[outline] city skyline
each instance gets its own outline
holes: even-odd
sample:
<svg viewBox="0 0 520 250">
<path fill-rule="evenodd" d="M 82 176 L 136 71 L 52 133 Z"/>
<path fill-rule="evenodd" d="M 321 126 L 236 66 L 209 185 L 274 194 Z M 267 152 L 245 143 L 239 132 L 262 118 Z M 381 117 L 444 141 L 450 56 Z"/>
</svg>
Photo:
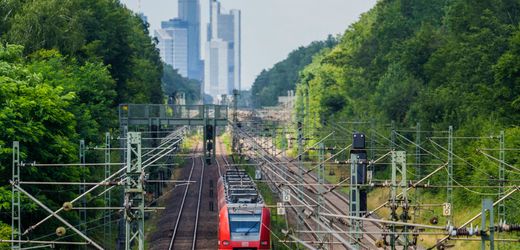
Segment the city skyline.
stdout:
<svg viewBox="0 0 520 250">
<path fill-rule="evenodd" d="M 189 48 L 188 41 L 189 37 L 188 30 L 188 22 L 177 18 L 161 22 L 161 29 L 155 30 L 155 35 L 159 42 L 157 46 L 160 52 L 161 57 L 165 63 L 171 65 L 173 68 L 178 70 L 178 73 L 184 77 L 189 77 Z"/>
<path fill-rule="evenodd" d="M 284 59 L 293 50 L 309 44 L 313 41 L 326 39 L 329 34 L 335 35 L 343 33 L 351 23 L 359 19 L 360 14 L 364 13 L 374 6 L 377 0 L 324 0 L 317 3 L 317 0 L 264 0 L 260 1 L 228 0 L 221 0 L 222 5 L 228 9 L 240 9 L 242 13 L 242 89 L 249 89 L 258 74 L 264 69 L 271 68 L 276 63 Z M 151 33 L 160 27 L 160 22 L 174 17 L 178 11 L 177 0 L 153 0 L 141 2 L 141 10 L 148 18 Z M 201 0 L 201 39 L 205 38 L 205 25 L 209 18 L 209 1 Z M 138 13 L 138 0 L 120 0 L 129 8 Z M 201 45 L 201 53 L 205 55 L 205 48 Z"/>
<path fill-rule="evenodd" d="M 201 56 L 200 52 L 201 48 L 201 40 L 200 36 L 201 24 L 200 13 L 201 13 L 199 0 L 178 0 L 178 13 L 177 17 L 181 20 L 185 20 L 187 24 L 188 56 L 188 78 L 193 79 L 202 80 L 203 65 L 201 60 Z"/>
<path fill-rule="evenodd" d="M 214 101 L 220 99 L 221 95 L 231 95 L 234 88 L 235 89 L 241 90 L 241 85 L 240 81 L 241 75 L 241 14 L 240 10 L 231 10 L 228 12 L 222 12 L 220 1 L 212 1 L 210 11 L 210 22 L 207 27 L 208 38 L 206 43 L 204 84 L 204 92 L 209 95 L 213 96 Z"/>
</svg>

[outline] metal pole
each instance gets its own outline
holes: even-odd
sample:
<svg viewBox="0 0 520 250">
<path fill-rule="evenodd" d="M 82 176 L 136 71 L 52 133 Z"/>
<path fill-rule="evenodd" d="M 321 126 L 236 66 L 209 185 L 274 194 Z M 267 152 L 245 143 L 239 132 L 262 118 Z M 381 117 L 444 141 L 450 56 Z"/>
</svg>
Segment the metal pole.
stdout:
<svg viewBox="0 0 520 250">
<path fill-rule="evenodd" d="M 206 105 L 204 105 L 203 107 L 202 105 L 203 123 L 204 123 L 203 130 L 203 146 L 204 156 L 204 160 L 206 163 L 208 158 L 207 141 L 207 129 L 208 121 L 206 112 Z"/>
<path fill-rule="evenodd" d="M 235 129 L 236 129 L 238 121 L 237 110 L 238 96 L 239 94 L 237 89 L 234 89 L 233 92 L 233 116 L 232 137 L 232 149 L 236 154 L 237 148 L 237 141 L 238 137 L 237 137 Z"/>
<path fill-rule="evenodd" d="M 276 130 L 277 130 L 276 125 L 273 121 L 272 141 L 272 153 L 273 157 L 277 155 L 276 148 L 276 142 L 277 144 L 276 139 L 277 135 Z"/>
<path fill-rule="evenodd" d="M 86 164 L 85 157 L 85 142 L 84 140 L 80 140 L 79 145 L 79 154 L 80 164 L 81 178 L 81 182 L 84 183 L 86 182 L 86 175 L 85 173 L 86 169 L 85 162 Z M 87 217 L 86 210 L 84 209 L 80 209 L 79 212 L 80 220 L 79 224 L 81 232 L 86 235 L 87 233 Z M 80 195 L 84 193 L 85 193 L 86 187 L 85 185 L 79 185 L 79 193 Z M 81 198 L 81 208 L 87 207 L 86 206 L 86 198 L 85 196 Z"/>
<path fill-rule="evenodd" d="M 371 182 L 371 180 L 375 173 L 375 168 L 373 164 L 373 163 L 375 159 L 375 121 L 372 119 L 371 118 L 370 125 L 370 148 L 369 153 L 370 153 L 369 157 L 370 161 L 368 172 L 369 170 L 368 182 Z"/>
<path fill-rule="evenodd" d="M 137 240 L 137 246 L 139 250 L 144 250 L 144 177 L 144 173 L 142 170 L 141 138 L 140 132 L 129 132 L 127 135 L 127 165 L 126 170 L 127 178 L 125 182 L 125 189 L 124 204 L 125 210 L 124 214 L 125 224 L 125 250 L 131 250 L 134 241 Z M 137 209 L 133 209 L 133 207 L 137 207 Z"/>
<path fill-rule="evenodd" d="M 422 178 L 421 159 L 421 146 L 420 148 L 421 140 L 421 126 L 419 122 L 417 122 L 416 125 L 415 152 L 415 161 L 416 167 L 415 165 L 416 172 L 414 180 L 419 180 Z M 419 205 L 421 202 L 421 195 L 420 193 L 421 189 L 419 188 L 415 188 L 414 193 L 414 203 L 415 205 L 413 209 L 414 216 L 413 217 L 413 221 L 415 224 L 417 218 L 421 215 L 420 214 L 421 209 L 420 209 Z M 413 235 L 413 242 L 417 242 L 417 235 Z M 415 244 L 413 249 L 417 249 L 417 245 Z"/>
<path fill-rule="evenodd" d="M 402 213 L 403 213 L 401 217 L 403 222 L 407 223 L 408 211 L 409 207 L 407 193 L 407 178 L 406 155 L 406 151 L 392 151 L 392 187 L 391 198 L 392 202 L 391 206 L 392 212 L 392 220 L 397 221 L 399 220 L 399 216 L 397 214 L 397 209 L 400 203 L 402 205 Z M 405 235 L 403 235 L 404 239 L 404 249 L 408 249 L 409 242 L 407 233 L 409 228 L 405 225 L 404 230 Z M 394 243 L 394 245 L 392 245 L 392 249 L 395 249 L 395 245 L 396 235 L 395 225 L 392 225 L 392 231 L 394 234 L 390 236 Z M 397 200 L 397 191 L 398 187 L 402 191 L 400 200 Z M 398 184 L 398 180 L 397 176 L 399 173 L 401 177 Z"/>
<path fill-rule="evenodd" d="M 489 240 L 490 244 L 490 250 L 494 250 L 494 234 L 495 226 L 494 221 L 493 202 L 491 199 L 487 198 L 482 200 L 481 222 L 481 232 L 485 233 L 481 233 L 481 248 L 482 250 L 486 250 L 486 240 Z M 489 211 L 489 234 L 488 236 L 485 232 L 486 229 L 487 216 L 486 212 Z"/>
<path fill-rule="evenodd" d="M 505 191 L 504 189 L 505 181 L 505 163 L 504 165 L 505 159 L 505 135 L 504 131 L 500 131 L 500 138 L 499 165 L 499 197 L 503 196 Z M 505 205 L 504 201 L 503 201 L 499 203 L 498 208 L 498 218 L 500 222 L 504 222 L 505 220 Z"/>
<path fill-rule="evenodd" d="M 391 134 L 390 138 L 391 136 L 390 144 L 391 142 L 390 149 L 395 149 L 396 145 L 396 127 L 395 122 L 393 119 L 391 122 Z"/>
<path fill-rule="evenodd" d="M 303 135 L 304 137 L 303 131 L 302 116 L 301 111 L 298 117 L 297 127 L 298 149 L 298 180 L 301 183 L 303 183 L 303 168 L 304 168 L 302 160 L 303 148 Z M 298 196 L 300 200 L 303 200 L 303 193 L 304 191 L 303 186 L 299 186 L 299 192 Z M 302 219 L 298 218 L 297 229 L 298 230 L 302 229 Z M 297 233 L 297 237 L 299 237 L 299 233 Z M 296 247 L 299 249 L 299 246 Z"/>
<path fill-rule="evenodd" d="M 12 224 L 11 222 L 12 227 L 11 240 L 14 240 L 11 244 L 11 249 L 20 249 L 22 245 L 21 240 L 21 215 L 20 196 L 20 192 L 14 184 L 12 187 Z M 18 140 L 13 142 L 12 163 L 12 180 L 17 186 L 20 181 L 20 155 L 19 144 Z"/>
<path fill-rule="evenodd" d="M 212 121 L 213 129 L 212 146 L 213 144 L 212 153 L 212 162 L 215 162 L 216 160 L 216 144 L 217 122 L 217 117 L 215 116 Z M 215 111 L 217 108 L 217 106 L 215 106 Z M 219 106 L 218 108 L 220 108 Z"/>
<path fill-rule="evenodd" d="M 127 138 L 128 131 L 127 120 L 122 119 L 121 114 L 120 115 L 120 137 L 123 138 L 120 142 L 120 147 L 124 149 L 121 153 L 120 158 L 122 163 L 126 164 L 127 160 L 127 158 L 126 160 L 128 148 L 127 147 L 128 136 Z M 124 227 L 125 223 L 124 218 L 120 218 L 117 225 L 118 231 L 118 233 L 116 247 L 117 250 L 121 250 L 125 248 L 125 229 Z M 124 204 L 124 198 L 120 200 L 120 204 Z M 125 168 L 120 168 L 118 172 L 120 172 Z M 123 198 L 124 196 L 124 189 L 123 191 Z"/>
<path fill-rule="evenodd" d="M 350 182 L 351 184 L 349 191 L 350 200 L 349 216 L 360 217 L 360 207 L 359 205 L 360 199 L 358 183 L 358 174 L 357 169 L 359 157 L 357 154 L 351 154 Z M 360 230 L 360 221 L 355 219 L 350 220 L 351 231 L 357 232 L 353 234 L 353 241 L 351 242 L 354 249 L 359 249 L 359 242 L 357 242 L 361 239 Z"/>
<path fill-rule="evenodd" d="M 418 180 L 422 178 L 421 159 L 421 149 L 420 145 L 421 141 L 421 129 L 420 124 L 418 121 L 416 125 L 415 150 L 415 161 L 416 167 L 415 165 L 416 172 L 415 177 L 414 179 Z M 420 202 L 421 195 L 420 194 L 420 189 L 416 188 L 415 187 L 414 194 L 414 202 L 417 206 Z M 415 222 L 415 218 L 419 215 L 420 211 L 416 205 L 414 209 L 414 220 Z"/>
<path fill-rule="evenodd" d="M 448 163 L 447 167 L 448 171 L 447 182 L 447 202 L 446 200 L 447 205 L 446 206 L 450 208 L 448 212 L 448 223 L 453 223 L 453 202 L 452 198 L 453 186 L 453 127 L 449 125 L 448 144 Z"/>
<path fill-rule="evenodd" d="M 391 184 L 390 206 L 391 212 L 391 220 L 394 221 L 398 221 L 397 210 L 397 174 L 396 157 L 396 153 L 393 149 L 391 154 L 392 158 Z M 394 224 L 393 224 L 391 225 L 390 226 L 390 230 L 392 234 L 390 236 L 390 246 L 392 250 L 395 250 L 396 233 L 396 229 Z"/>
<path fill-rule="evenodd" d="M 111 215 L 110 211 L 105 211 L 104 218 L 104 242 L 106 247 L 109 248 L 111 247 L 112 235 L 112 230 Z M 111 160 L 110 150 L 111 146 L 110 134 L 108 131 L 105 135 L 105 163 L 106 163 L 104 171 L 105 175 L 105 179 L 108 179 L 111 174 L 110 164 Z M 104 198 L 106 206 L 111 207 L 111 192 L 106 186 L 105 188 Z"/>
<path fill-rule="evenodd" d="M 317 191 L 318 195 L 317 196 L 317 201 L 316 214 L 318 221 L 320 217 L 321 207 L 324 202 L 323 194 L 325 191 L 324 184 L 325 182 L 324 177 L 324 160 L 325 148 L 324 143 L 319 143 L 318 158 L 320 163 L 319 165 L 318 174 L 317 179 L 318 177 L 318 184 Z M 317 234 L 319 240 L 323 242 L 325 238 L 323 234 Z M 321 230 L 320 226 L 318 223 L 317 230 L 319 231 Z"/>
</svg>

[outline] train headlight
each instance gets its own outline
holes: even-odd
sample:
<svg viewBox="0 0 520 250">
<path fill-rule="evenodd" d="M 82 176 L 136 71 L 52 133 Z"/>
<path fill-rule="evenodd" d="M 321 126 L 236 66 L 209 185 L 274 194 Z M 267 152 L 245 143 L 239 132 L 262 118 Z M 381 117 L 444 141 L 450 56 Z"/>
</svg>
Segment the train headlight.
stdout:
<svg viewBox="0 0 520 250">
<path fill-rule="evenodd" d="M 226 240 L 224 240 L 223 242 L 222 240 L 222 245 L 225 246 L 229 246 L 230 244 L 230 242 Z"/>
<path fill-rule="evenodd" d="M 259 243 L 263 246 L 268 246 L 268 241 L 262 241 Z"/>
</svg>

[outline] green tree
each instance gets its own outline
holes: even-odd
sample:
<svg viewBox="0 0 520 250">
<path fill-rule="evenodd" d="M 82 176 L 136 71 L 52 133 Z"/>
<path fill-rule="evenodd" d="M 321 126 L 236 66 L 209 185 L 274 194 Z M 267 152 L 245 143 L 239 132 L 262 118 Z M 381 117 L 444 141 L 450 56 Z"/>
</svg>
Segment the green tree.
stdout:
<svg viewBox="0 0 520 250">
<path fill-rule="evenodd" d="M 185 94 L 188 103 L 194 104 L 196 102 L 200 100 L 201 87 L 199 82 L 195 80 L 185 78 L 180 75 L 177 70 L 170 65 L 164 63 L 164 74 L 162 80 L 162 86 L 163 90 L 166 95 L 174 97 L 181 92 Z"/>
<path fill-rule="evenodd" d="M 273 106 L 277 104 L 278 96 L 286 95 L 288 90 L 294 90 L 299 79 L 299 73 L 304 67 L 312 62 L 312 57 L 324 49 L 333 47 L 337 43 L 336 39 L 331 36 L 330 35 L 326 41 L 314 42 L 305 47 L 301 47 L 291 52 L 286 59 L 274 65 L 273 68 L 267 70 L 263 70 L 256 78 L 252 86 L 252 92 L 253 104 L 258 107 L 265 106 Z"/>
</svg>

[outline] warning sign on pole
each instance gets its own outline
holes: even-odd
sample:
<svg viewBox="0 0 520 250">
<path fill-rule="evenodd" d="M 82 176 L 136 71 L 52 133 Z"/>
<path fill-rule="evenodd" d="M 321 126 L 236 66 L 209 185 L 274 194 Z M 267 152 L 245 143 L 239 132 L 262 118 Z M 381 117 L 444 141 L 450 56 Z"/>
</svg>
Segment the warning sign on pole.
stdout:
<svg viewBox="0 0 520 250">
<path fill-rule="evenodd" d="M 283 202 L 290 202 L 291 199 L 290 190 L 291 189 L 285 188 L 282 191 L 282 198 Z"/>
<path fill-rule="evenodd" d="M 443 216 L 450 216 L 451 214 L 451 203 L 444 203 L 443 206 Z"/>
<path fill-rule="evenodd" d="M 285 215 L 285 207 L 284 207 L 282 202 L 278 202 L 277 205 L 277 214 L 280 215 Z"/>
</svg>

